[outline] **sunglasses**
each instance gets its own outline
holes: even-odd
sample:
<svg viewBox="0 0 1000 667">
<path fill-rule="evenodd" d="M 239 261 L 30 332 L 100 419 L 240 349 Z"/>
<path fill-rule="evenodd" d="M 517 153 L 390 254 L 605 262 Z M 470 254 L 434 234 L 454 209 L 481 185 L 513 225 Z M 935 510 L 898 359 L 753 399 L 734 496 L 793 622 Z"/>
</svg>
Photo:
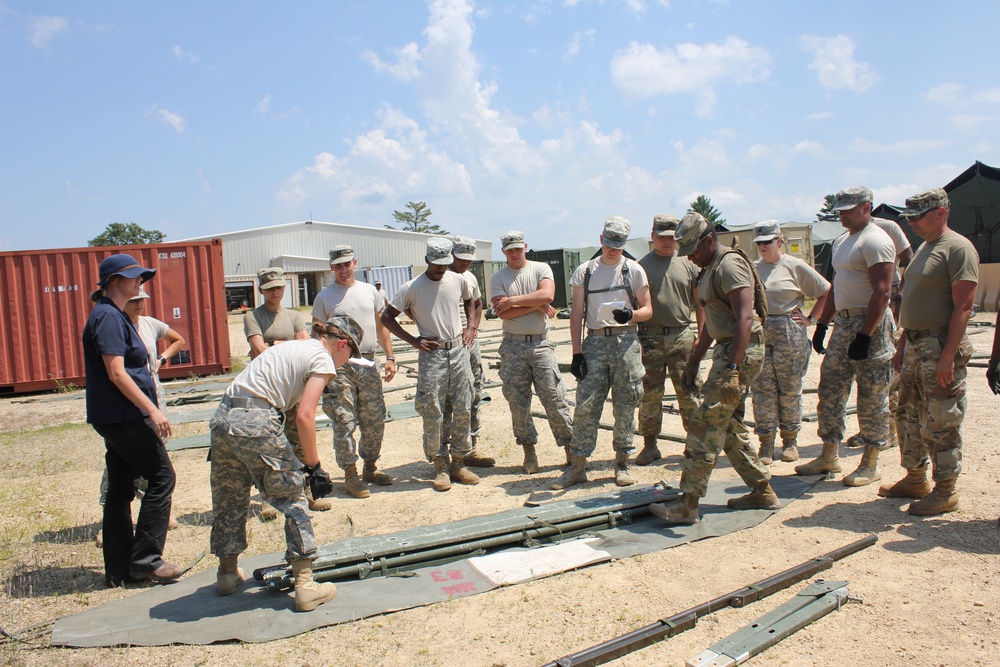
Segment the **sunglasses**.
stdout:
<svg viewBox="0 0 1000 667">
<path fill-rule="evenodd" d="M 760 246 L 765 245 L 769 245 L 775 242 L 776 239 L 769 239 L 771 240 L 763 241 L 755 241 L 756 245 Z"/>
</svg>

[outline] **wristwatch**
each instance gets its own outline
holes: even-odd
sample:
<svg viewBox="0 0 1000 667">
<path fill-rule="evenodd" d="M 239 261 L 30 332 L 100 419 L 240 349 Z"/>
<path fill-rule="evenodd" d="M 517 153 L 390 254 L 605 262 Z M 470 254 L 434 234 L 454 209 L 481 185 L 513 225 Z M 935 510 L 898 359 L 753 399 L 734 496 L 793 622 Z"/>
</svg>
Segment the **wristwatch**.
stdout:
<svg viewBox="0 0 1000 667">
<path fill-rule="evenodd" d="M 816 325 L 818 321 L 817 318 L 810 316 L 807 318 L 811 325 Z"/>
<path fill-rule="evenodd" d="M 725 369 L 730 370 L 738 370 L 738 364 L 733 363 L 728 361 L 725 365 Z"/>
<path fill-rule="evenodd" d="M 158 358 L 158 360 L 161 366 L 166 364 L 166 359 L 164 356 L 160 355 Z"/>
</svg>

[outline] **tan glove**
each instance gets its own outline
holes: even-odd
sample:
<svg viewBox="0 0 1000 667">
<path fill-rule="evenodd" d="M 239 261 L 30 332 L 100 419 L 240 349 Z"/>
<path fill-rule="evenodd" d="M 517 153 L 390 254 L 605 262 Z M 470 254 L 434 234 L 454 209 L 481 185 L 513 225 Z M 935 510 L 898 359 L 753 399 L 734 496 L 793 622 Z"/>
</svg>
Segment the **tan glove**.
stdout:
<svg viewBox="0 0 1000 667">
<path fill-rule="evenodd" d="M 735 403 L 739 401 L 742 391 L 739 374 L 739 371 L 735 369 L 724 369 L 719 381 L 718 386 L 720 393 L 720 397 L 724 403 Z"/>
</svg>

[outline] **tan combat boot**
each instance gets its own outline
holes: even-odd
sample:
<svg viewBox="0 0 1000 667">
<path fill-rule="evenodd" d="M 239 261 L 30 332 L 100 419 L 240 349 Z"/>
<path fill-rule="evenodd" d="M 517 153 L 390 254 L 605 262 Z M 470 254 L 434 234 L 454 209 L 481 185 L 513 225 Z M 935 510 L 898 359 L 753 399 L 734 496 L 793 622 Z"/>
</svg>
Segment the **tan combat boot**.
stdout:
<svg viewBox="0 0 1000 667">
<path fill-rule="evenodd" d="M 878 463 L 879 450 L 872 446 L 866 445 L 863 452 L 859 466 L 855 471 L 844 477 L 843 484 L 847 486 L 857 487 L 868 485 L 881 479 Z"/>
<path fill-rule="evenodd" d="M 483 455 L 477 452 L 476 448 L 478 439 L 478 436 L 473 435 L 471 438 L 472 448 L 468 454 L 464 457 L 464 465 L 472 467 L 494 467 L 496 462 L 495 458 Z"/>
<path fill-rule="evenodd" d="M 571 455 L 570 467 L 565 473 L 550 484 L 550 488 L 556 490 L 564 489 L 576 484 L 585 483 L 588 481 L 586 470 L 587 470 L 587 458 L 582 456 Z"/>
<path fill-rule="evenodd" d="M 921 499 L 930 494 L 933 489 L 933 484 L 927 479 L 927 464 L 912 470 L 908 470 L 904 478 L 894 483 L 881 485 L 877 494 L 882 497 L 895 498 L 903 497 Z"/>
<path fill-rule="evenodd" d="M 452 456 L 449 471 L 451 481 L 467 485 L 477 485 L 480 481 L 479 477 L 466 467 L 467 457 Z"/>
<path fill-rule="evenodd" d="M 297 560 L 290 563 L 294 577 L 295 601 L 295 611 L 300 612 L 313 611 L 318 606 L 336 597 L 336 586 L 331 583 L 317 583 L 312 578 L 312 560 Z"/>
<path fill-rule="evenodd" d="M 653 503 L 648 506 L 650 513 L 664 520 L 667 524 L 676 525 L 692 525 L 701 521 L 698 509 L 699 498 L 683 494 L 678 499 L 665 503 Z"/>
<path fill-rule="evenodd" d="M 781 508 L 781 503 L 768 481 L 764 481 L 757 484 L 750 493 L 738 498 L 729 499 L 726 505 L 730 508 L 739 510 L 758 509 L 776 510 Z"/>
<path fill-rule="evenodd" d="M 356 464 L 352 464 L 344 469 L 345 483 L 345 487 L 347 491 L 352 497 L 361 499 L 370 497 L 371 493 L 366 484 L 359 478 L 356 466 Z"/>
<path fill-rule="evenodd" d="M 795 471 L 797 475 L 813 475 L 825 473 L 837 473 L 841 472 L 841 466 L 839 460 L 839 443 L 823 443 L 823 448 L 820 457 L 809 463 L 803 464 L 795 467 Z"/>
<path fill-rule="evenodd" d="M 865 446 L 865 442 L 863 437 L 860 432 L 849 437 L 846 441 L 846 446 L 850 448 L 860 448 Z"/>
<path fill-rule="evenodd" d="M 572 455 L 570 451 L 570 444 L 563 447 L 565 454 L 565 461 L 564 465 L 568 466 L 572 465 Z"/>
<path fill-rule="evenodd" d="M 388 486 L 393 484 L 394 480 L 389 474 L 382 472 L 377 469 L 376 461 L 371 461 L 365 460 L 363 465 L 362 478 L 363 482 L 372 483 L 381 486 Z"/>
<path fill-rule="evenodd" d="M 768 465 L 772 463 L 774 459 L 774 454 L 775 434 L 772 433 L 758 435 L 760 446 L 758 452 L 758 457 L 761 463 L 765 465 Z"/>
<path fill-rule="evenodd" d="M 622 487 L 634 485 L 636 482 L 635 478 L 630 474 L 630 466 L 628 454 L 622 453 L 616 453 L 614 468 L 615 481 L 616 485 Z"/>
<path fill-rule="evenodd" d="M 309 509 L 313 511 L 328 511 L 333 508 L 332 501 L 328 498 L 322 498 L 318 500 L 313 498 L 311 488 L 307 481 L 305 485 L 305 493 L 308 503 Z"/>
<path fill-rule="evenodd" d="M 245 575 L 242 569 L 238 567 L 238 557 L 219 557 L 219 567 L 217 573 L 217 586 L 219 595 L 224 596 L 233 594 L 238 586 L 245 582 Z"/>
<path fill-rule="evenodd" d="M 800 457 L 797 445 L 797 431 L 781 431 L 782 449 L 780 460 L 784 462 L 793 462 L 799 459 Z"/>
<path fill-rule="evenodd" d="M 946 513 L 958 510 L 959 497 L 956 490 L 956 479 L 936 481 L 933 491 L 925 497 L 910 504 L 907 510 L 908 514 L 919 516 L 928 516 Z"/>
<path fill-rule="evenodd" d="M 451 487 L 451 482 L 449 472 L 449 456 L 435 456 L 432 461 L 435 469 L 435 478 L 433 484 L 433 488 L 438 491 L 448 491 Z"/>
<path fill-rule="evenodd" d="M 635 459 L 636 465 L 643 466 L 649 465 L 662 458 L 661 452 L 658 448 L 657 439 L 655 435 L 651 436 L 644 436 L 644 444 L 642 449 Z"/>
<path fill-rule="evenodd" d="M 522 466 L 523 472 L 526 474 L 534 474 L 538 472 L 538 461 L 534 444 L 527 444 L 523 446 L 524 459 Z"/>
</svg>

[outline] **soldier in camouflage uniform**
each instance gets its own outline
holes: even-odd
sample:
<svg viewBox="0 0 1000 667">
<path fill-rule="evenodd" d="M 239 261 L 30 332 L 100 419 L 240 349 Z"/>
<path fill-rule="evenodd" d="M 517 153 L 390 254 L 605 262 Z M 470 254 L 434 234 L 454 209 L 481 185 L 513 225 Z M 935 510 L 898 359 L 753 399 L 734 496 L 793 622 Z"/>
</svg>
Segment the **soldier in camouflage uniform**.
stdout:
<svg viewBox="0 0 1000 667">
<path fill-rule="evenodd" d="M 570 469 L 551 484 L 551 488 L 560 489 L 587 481 L 587 459 L 596 448 L 597 430 L 607 396 L 611 390 L 614 419 L 613 435 L 615 482 L 621 487 L 636 483 L 629 470 L 629 458 L 633 450 L 636 408 L 641 397 L 643 370 L 636 323 L 648 320 L 652 314 L 646 274 L 639 264 L 622 256 L 632 225 L 622 216 L 612 216 L 606 220 L 601 238 L 602 255 L 580 265 L 571 278 L 573 293 L 570 326 L 573 350 L 572 373 L 578 379 L 576 408 L 573 420 Z M 584 325 L 588 331 L 586 339 L 581 342 Z"/>
<path fill-rule="evenodd" d="M 842 478 L 847 486 L 863 486 L 879 480 L 878 453 L 890 447 L 888 393 L 892 375 L 893 337 L 894 323 L 888 307 L 896 251 L 890 237 L 871 221 L 872 191 L 860 186 L 838 191 L 833 209 L 839 212 L 841 223 L 848 231 L 834 242 L 832 261 L 835 273 L 832 289 L 817 323 L 812 343 L 817 352 L 824 353 L 818 392 L 818 432 L 823 442 L 822 455 L 811 462 L 796 467 L 796 473 L 802 475 L 840 472 L 839 449 L 845 433 L 846 404 L 855 378 L 858 384 L 858 419 L 865 446 L 858 469 Z M 823 347 L 828 326 L 836 316 L 828 350 Z"/>
<path fill-rule="evenodd" d="M 966 327 L 972 311 L 978 278 L 978 255 L 970 240 L 948 228 L 950 202 L 945 190 L 935 189 L 909 197 L 903 214 L 916 234 L 925 240 L 906 269 L 900 321 L 904 331 L 893 361 L 900 378 L 900 400 L 897 420 L 902 464 L 908 473 L 902 480 L 879 488 L 880 496 L 916 498 L 907 511 L 914 515 L 934 515 L 958 510 L 957 479 L 961 471 L 962 447 L 961 425 L 966 411 L 966 368 L 974 349 L 966 334 Z M 933 491 L 926 475 L 929 464 L 933 464 Z"/>
<path fill-rule="evenodd" d="M 812 350 L 806 327 L 815 323 L 825 304 L 830 283 L 808 264 L 800 259 L 782 252 L 780 246 L 783 241 L 779 221 L 770 220 L 754 225 L 754 241 L 762 258 L 754 264 L 764 283 L 768 301 L 768 316 L 763 324 L 765 351 L 763 369 L 751 387 L 756 435 L 760 441 L 759 459 L 767 466 L 774 458 L 775 437 L 780 430 L 782 445 L 781 460 L 789 463 L 798 459 L 797 438 L 801 423 L 802 380 L 807 370 Z M 801 310 L 806 298 L 816 298 L 815 303 L 808 317 Z"/>
<path fill-rule="evenodd" d="M 470 451 L 470 411 L 473 383 L 466 340 L 472 341 L 473 332 L 463 331 L 455 303 L 463 302 L 469 322 L 472 309 L 472 291 L 468 282 L 456 273 L 447 271 L 452 259 L 452 243 L 447 237 L 428 238 L 426 256 L 427 270 L 401 287 L 381 316 L 383 325 L 393 334 L 418 350 L 418 376 L 415 408 L 423 419 L 423 444 L 425 456 L 435 467 L 434 489 L 440 491 L 450 490 L 452 481 L 473 485 L 479 483 L 479 478 L 466 467 L 464 459 Z M 411 314 L 420 336 L 414 336 L 403 328 L 396 319 L 402 311 Z M 443 439 L 444 412 L 449 405 L 452 412 L 451 434 L 447 445 Z"/>
<path fill-rule="evenodd" d="M 534 474 L 539 470 L 535 447 L 539 439 L 531 414 L 532 386 L 539 397 L 557 445 L 568 450 L 572 440 L 572 418 L 553 343 L 548 340 L 548 321 L 550 304 L 554 296 L 555 285 L 552 271 L 548 264 L 526 260 L 527 245 L 521 231 L 509 231 L 501 237 L 503 251 L 508 265 L 494 274 L 490 286 L 491 304 L 503 324 L 503 340 L 499 349 L 501 361 L 500 376 L 503 383 L 503 394 L 510 407 L 513 432 L 517 444 L 523 448 L 524 456 L 522 467 L 526 474 Z"/>
<path fill-rule="evenodd" d="M 681 497 L 669 503 L 650 504 L 650 512 L 671 524 L 691 524 L 699 521 L 699 500 L 707 494 L 708 481 L 722 450 L 743 480 L 752 490 L 750 494 L 727 501 L 732 509 L 778 509 L 781 505 L 769 482 L 770 474 L 754 452 L 744 423 L 745 401 L 750 385 L 761 369 L 764 353 L 761 325 L 754 317 L 755 308 L 764 308 L 762 287 L 750 261 L 738 251 L 727 250 L 719 243 L 714 227 L 700 214 L 688 210 L 675 233 L 679 247 L 678 252 L 703 269 L 699 281 L 699 292 L 705 311 L 705 325 L 700 331 L 682 380 L 685 386 L 694 391 L 700 363 L 714 339 L 713 363 L 703 390 L 703 401 L 691 418 L 685 445 L 683 470 L 680 483 Z"/>
<path fill-rule="evenodd" d="M 333 584 L 315 584 L 311 568 L 317 545 L 303 488 L 308 479 L 319 498 L 331 490 L 329 477 L 321 467 L 316 446 L 315 412 L 325 385 L 336 375 L 336 368 L 353 356 L 360 356 L 361 326 L 346 316 L 333 316 L 327 323 L 313 325 L 313 339 L 296 341 L 265 349 L 232 381 L 209 425 L 211 430 L 211 479 L 213 503 L 211 550 L 220 560 L 217 581 L 219 595 L 230 595 L 246 580 L 237 559 L 247 546 L 246 528 L 251 483 L 257 487 L 266 500 L 285 516 L 286 559 L 291 565 L 295 579 L 295 610 L 308 612 L 337 595 Z M 300 452 L 282 435 L 284 422 L 295 407 Z"/>
</svg>

